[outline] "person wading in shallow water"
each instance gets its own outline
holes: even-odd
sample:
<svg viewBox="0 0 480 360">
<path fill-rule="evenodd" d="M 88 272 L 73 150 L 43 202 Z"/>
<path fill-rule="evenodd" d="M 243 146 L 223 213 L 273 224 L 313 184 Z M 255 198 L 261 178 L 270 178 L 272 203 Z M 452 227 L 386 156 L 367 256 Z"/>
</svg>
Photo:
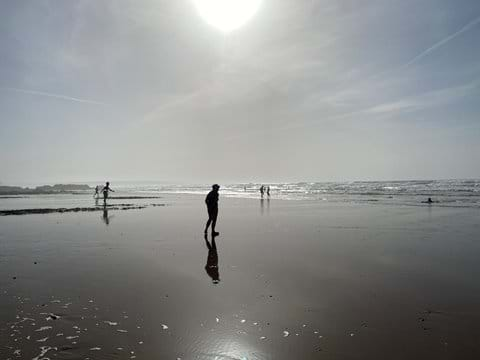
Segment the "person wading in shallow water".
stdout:
<svg viewBox="0 0 480 360">
<path fill-rule="evenodd" d="M 94 198 L 97 199 L 99 196 L 100 187 L 97 185 L 95 188 Z"/>
<path fill-rule="evenodd" d="M 108 197 L 108 195 L 109 191 L 113 192 L 115 191 L 111 189 L 109 185 L 111 184 L 108 182 L 106 182 L 106 184 L 103 188 L 102 190 L 104 198 L 104 203 L 105 205 Z"/>
<path fill-rule="evenodd" d="M 208 216 L 208 220 L 206 224 L 205 231 L 206 234 L 211 223 L 212 226 L 212 235 L 215 236 L 219 235 L 219 233 L 215 231 L 215 229 L 218 213 L 218 202 L 219 196 L 218 191 L 220 187 L 218 184 L 213 184 L 211 190 L 206 197 L 205 202 L 207 206 Z"/>
</svg>

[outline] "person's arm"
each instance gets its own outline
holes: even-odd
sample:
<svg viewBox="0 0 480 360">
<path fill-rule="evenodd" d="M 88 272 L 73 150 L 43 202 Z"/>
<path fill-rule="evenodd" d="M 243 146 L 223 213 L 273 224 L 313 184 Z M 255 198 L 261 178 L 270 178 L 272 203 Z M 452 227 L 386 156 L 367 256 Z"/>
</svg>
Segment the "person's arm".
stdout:
<svg viewBox="0 0 480 360">
<path fill-rule="evenodd" d="M 205 199 L 205 204 L 206 202 L 207 206 L 211 205 L 212 201 L 212 193 L 210 193 L 212 192 L 208 193 Z"/>
</svg>

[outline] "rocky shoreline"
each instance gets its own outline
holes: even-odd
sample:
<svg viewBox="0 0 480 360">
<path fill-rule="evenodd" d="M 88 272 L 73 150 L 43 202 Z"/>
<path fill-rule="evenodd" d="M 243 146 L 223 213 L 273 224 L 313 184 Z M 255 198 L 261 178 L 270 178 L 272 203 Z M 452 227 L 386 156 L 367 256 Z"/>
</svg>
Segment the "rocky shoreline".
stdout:
<svg viewBox="0 0 480 360">
<path fill-rule="evenodd" d="M 20 195 L 53 194 L 71 194 L 84 193 L 89 192 L 94 190 L 88 185 L 84 184 L 57 184 L 53 185 L 48 185 L 38 186 L 34 188 L 23 187 L 17 186 L 0 186 L 0 195 Z"/>
<path fill-rule="evenodd" d="M 147 204 L 143 205 L 127 204 L 117 204 L 115 205 L 98 206 L 88 207 L 60 208 L 42 208 L 20 209 L 0 210 L 0 216 L 21 215 L 43 214 L 60 213 L 92 212 L 98 211 L 113 210 L 135 210 L 144 209 L 148 207 L 152 207 L 165 206 L 165 204 Z"/>
</svg>

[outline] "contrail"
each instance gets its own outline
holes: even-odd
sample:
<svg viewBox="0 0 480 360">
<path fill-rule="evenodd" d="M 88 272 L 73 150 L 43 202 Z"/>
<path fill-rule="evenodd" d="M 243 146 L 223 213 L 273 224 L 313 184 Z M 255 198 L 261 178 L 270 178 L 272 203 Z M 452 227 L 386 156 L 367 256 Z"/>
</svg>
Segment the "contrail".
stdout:
<svg viewBox="0 0 480 360">
<path fill-rule="evenodd" d="M 55 98 L 70 101 L 90 104 L 101 105 L 109 105 L 105 103 L 92 100 L 86 99 L 77 98 L 59 94 L 51 93 L 40 91 L 30 90 L 17 88 L 7 87 L 0 87 L 0 89 L 4 90 L 11 91 L 28 94 L 37 95 Z"/>
<path fill-rule="evenodd" d="M 401 70 L 410 66 L 423 58 L 433 51 L 444 45 L 453 39 L 465 32 L 469 30 L 479 23 L 480 23 L 480 17 L 478 17 L 465 25 L 460 29 L 454 33 L 448 36 L 422 52 L 413 58 L 408 62 L 398 68 L 397 70 Z"/>
</svg>

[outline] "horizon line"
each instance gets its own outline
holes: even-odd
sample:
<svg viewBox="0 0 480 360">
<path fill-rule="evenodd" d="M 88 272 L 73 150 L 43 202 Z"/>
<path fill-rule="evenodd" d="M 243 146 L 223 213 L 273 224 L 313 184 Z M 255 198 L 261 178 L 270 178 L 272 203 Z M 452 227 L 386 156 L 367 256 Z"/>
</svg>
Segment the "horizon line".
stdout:
<svg viewBox="0 0 480 360">
<path fill-rule="evenodd" d="M 480 181 L 480 177 L 468 177 L 464 178 L 440 178 L 436 179 L 430 178 L 393 179 L 381 180 L 321 180 L 281 181 L 224 181 L 223 183 L 227 185 L 248 184 L 288 184 L 311 183 L 349 183 L 388 182 L 424 182 L 447 181 Z M 6 183 L 0 180 L 0 186 L 26 186 L 63 185 L 72 184 L 76 185 L 98 183 L 104 183 L 105 181 L 121 183 L 156 183 L 168 185 L 209 185 L 211 182 L 191 182 L 179 181 L 157 180 L 117 180 L 109 178 L 109 180 L 95 180 L 69 181 L 65 180 L 61 181 L 18 182 L 14 183 L 10 182 Z M 221 184 L 223 181 L 216 181 Z"/>
</svg>

